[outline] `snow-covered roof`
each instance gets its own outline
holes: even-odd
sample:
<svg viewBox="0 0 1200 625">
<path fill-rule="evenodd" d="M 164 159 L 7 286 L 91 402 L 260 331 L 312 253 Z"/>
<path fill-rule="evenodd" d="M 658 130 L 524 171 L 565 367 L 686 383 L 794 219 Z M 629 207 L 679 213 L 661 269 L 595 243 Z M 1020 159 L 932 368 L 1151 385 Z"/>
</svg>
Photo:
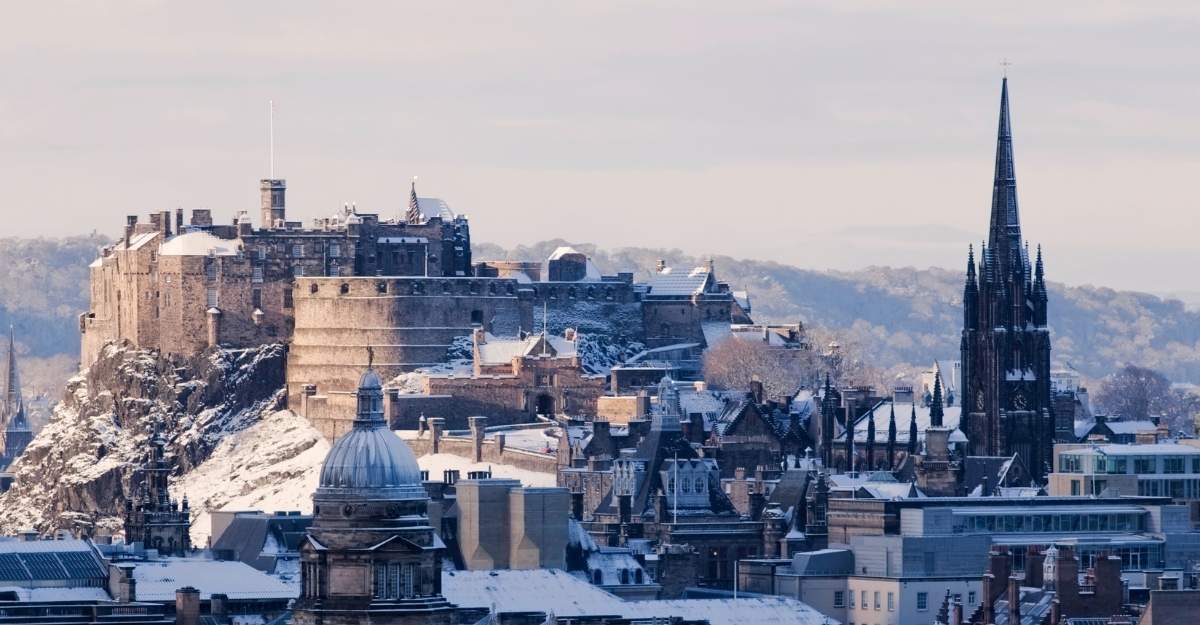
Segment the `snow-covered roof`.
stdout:
<svg viewBox="0 0 1200 625">
<path fill-rule="evenodd" d="M 127 247 L 123 239 L 113 247 L 116 249 L 123 249 L 134 250 L 139 249 L 160 235 L 159 231 L 151 231 L 133 234 L 130 239 Z"/>
<path fill-rule="evenodd" d="M 478 345 L 479 353 L 482 364 L 505 364 L 509 363 L 518 356 L 537 356 L 541 354 L 541 344 L 542 334 L 532 334 L 524 339 L 512 337 L 499 337 L 486 333 L 484 343 Z M 546 354 L 561 358 L 570 358 L 576 356 L 576 343 L 560 336 L 546 334 L 545 338 L 550 348 Z"/>
<path fill-rule="evenodd" d="M 623 603 L 621 612 L 624 617 L 634 619 L 663 618 L 669 616 L 678 616 L 688 620 L 706 620 L 712 625 L 743 625 L 749 623 L 757 625 L 814 625 L 836 623 L 808 605 L 794 599 L 780 596 L 761 596 L 752 598 L 633 601 Z"/>
<path fill-rule="evenodd" d="M 75 601 L 79 602 L 100 601 L 107 602 L 113 600 L 103 588 L 93 587 L 59 587 L 29 588 L 17 586 L 0 586 L 0 593 L 14 593 L 19 601 L 25 602 L 66 601 Z"/>
<path fill-rule="evenodd" d="M 827 618 L 808 605 L 792 599 L 778 596 L 731 599 L 625 601 L 569 573 L 550 569 L 535 570 L 443 571 L 442 590 L 447 600 L 463 608 L 494 608 L 499 612 L 553 612 L 556 617 L 596 615 L 618 615 L 631 619 L 647 619 L 679 616 L 691 620 L 706 620 L 713 625 L 738 625 L 749 623 L 764 625 L 815 625 L 828 622 Z"/>
<path fill-rule="evenodd" d="M 547 262 L 558 260 L 569 254 L 576 254 L 583 255 L 585 259 L 585 280 L 592 281 L 598 281 L 602 279 L 602 274 L 589 257 L 570 246 L 560 246 L 554 250 L 547 259 Z M 548 266 L 547 270 L 543 272 L 543 276 L 549 276 Z"/>
<path fill-rule="evenodd" d="M 648 282 L 650 296 L 688 296 L 704 292 L 710 277 L 710 271 L 705 267 L 697 267 L 686 273 L 676 272 L 669 268 L 665 268 L 661 271 L 652 275 Z"/>
<path fill-rule="evenodd" d="M 223 256 L 232 256 L 238 253 L 237 245 L 238 241 L 234 239 L 221 239 L 207 232 L 197 231 L 176 236 L 163 243 L 159 251 L 159 256 L 206 256 L 210 255 Z"/>
<path fill-rule="evenodd" d="M 436 215 L 440 217 L 443 221 L 450 221 L 454 219 L 455 215 L 446 202 L 439 198 L 432 198 L 418 197 L 418 205 L 425 216 L 430 217 Z"/>
<path fill-rule="evenodd" d="M 890 400 L 884 400 L 875 406 L 870 413 L 875 422 L 875 440 L 877 445 L 887 442 L 891 405 Z M 910 423 L 914 406 L 913 402 L 895 402 L 895 408 L 898 444 L 908 442 Z M 917 403 L 915 409 L 919 442 L 925 439 L 925 430 L 931 426 L 930 407 Z M 961 414 L 961 406 L 944 406 L 943 411 L 943 426 L 958 430 Z M 867 442 L 868 419 L 864 416 L 859 416 L 854 424 L 855 444 Z M 952 432 L 950 442 L 965 442 L 965 436 Z M 844 434 L 838 434 L 837 439 L 844 440 Z"/>
<path fill-rule="evenodd" d="M 28 541 L 20 538 L 8 537 L 0 537 L 0 553 L 51 553 L 74 552 L 92 552 L 91 546 L 86 541 L 77 539 L 57 540 L 38 540 Z"/>
<path fill-rule="evenodd" d="M 1113 456 L 1173 455 L 1200 456 L 1200 448 L 1194 446 L 1170 442 L 1148 444 L 1109 444 L 1066 450 L 1059 453 L 1078 455 L 1088 455 L 1096 453 Z"/>
<path fill-rule="evenodd" d="M 209 599 L 213 593 L 225 593 L 229 598 L 286 599 L 297 597 L 297 589 L 287 585 L 275 578 L 238 561 L 219 561 L 195 559 L 166 559 L 137 563 L 134 570 L 138 600 L 159 601 L 173 600 L 177 589 L 184 586 L 192 586 L 200 591 L 201 599 Z"/>
<path fill-rule="evenodd" d="M 1147 420 L 1134 420 L 1130 421 L 1109 421 L 1105 423 L 1114 434 L 1131 434 L 1155 432 L 1157 429 L 1157 425 L 1151 421 Z"/>
</svg>

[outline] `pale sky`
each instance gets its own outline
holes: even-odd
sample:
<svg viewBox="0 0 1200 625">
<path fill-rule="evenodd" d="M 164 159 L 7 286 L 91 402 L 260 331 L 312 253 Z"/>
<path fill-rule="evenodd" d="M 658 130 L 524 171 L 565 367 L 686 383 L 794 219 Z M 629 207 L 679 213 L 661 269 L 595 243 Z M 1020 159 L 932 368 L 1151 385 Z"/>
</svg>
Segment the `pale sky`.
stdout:
<svg viewBox="0 0 1200 625">
<path fill-rule="evenodd" d="M 402 212 L 413 174 L 422 195 L 439 197 L 471 218 L 474 239 L 508 245 L 556 237 L 608 246 L 637 245 L 766 259 L 813 268 L 853 269 L 871 265 L 963 267 L 966 245 L 986 237 L 1002 59 L 1008 57 L 1019 195 L 1025 236 L 1045 246 L 1049 279 L 1153 291 L 1200 291 L 1196 180 L 1200 180 L 1200 6 L 1195 3 L 1033 2 L 706 3 L 578 2 L 521 3 L 115 2 L 14 2 L 0 25 L 0 235 L 64 235 L 99 230 L 117 235 L 125 214 L 209 206 L 224 223 L 239 209 L 256 209 L 258 179 L 267 175 L 266 101 L 276 100 L 276 174 L 289 180 L 289 217 L 308 220 L 354 200 L 362 212 Z"/>
</svg>

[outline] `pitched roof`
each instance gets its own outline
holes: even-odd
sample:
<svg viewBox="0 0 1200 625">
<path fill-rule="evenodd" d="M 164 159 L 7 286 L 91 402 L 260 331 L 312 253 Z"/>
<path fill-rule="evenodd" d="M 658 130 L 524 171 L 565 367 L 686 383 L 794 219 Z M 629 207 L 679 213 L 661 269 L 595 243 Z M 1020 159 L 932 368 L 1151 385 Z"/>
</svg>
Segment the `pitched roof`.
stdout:
<svg viewBox="0 0 1200 625">
<path fill-rule="evenodd" d="M 653 296 L 689 296 L 695 294 L 703 293 L 710 282 L 711 274 L 706 267 L 697 267 L 686 273 L 675 271 L 671 268 L 667 268 L 650 276 L 647 284 L 649 288 L 648 295 Z"/>
</svg>

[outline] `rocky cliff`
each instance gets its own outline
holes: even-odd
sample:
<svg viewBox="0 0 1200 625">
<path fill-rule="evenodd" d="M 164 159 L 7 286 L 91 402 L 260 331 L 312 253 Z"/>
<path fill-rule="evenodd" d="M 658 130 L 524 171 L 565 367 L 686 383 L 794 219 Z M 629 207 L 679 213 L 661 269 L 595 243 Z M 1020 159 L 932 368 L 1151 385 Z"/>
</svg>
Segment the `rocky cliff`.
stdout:
<svg viewBox="0 0 1200 625">
<path fill-rule="evenodd" d="M 12 489 L 0 496 L 0 535 L 31 527 L 43 533 L 61 528 L 86 531 L 93 527 L 119 534 L 120 516 L 127 498 L 136 494 L 137 480 L 133 473 L 150 457 L 148 439 L 158 422 L 168 442 L 167 453 L 175 468 L 174 484 L 205 462 L 220 445 L 231 446 L 239 434 L 266 421 L 284 421 L 289 413 L 277 413 L 282 405 L 286 351 L 281 344 L 246 350 L 215 350 L 189 358 L 165 357 L 155 352 L 117 345 L 107 347 L 97 363 L 68 381 L 65 393 L 49 422 L 11 469 L 16 478 Z M 283 456 L 294 456 L 319 443 L 319 437 L 308 431 L 286 437 Z M 219 503 L 227 498 L 210 492 L 200 494 L 203 500 Z M 229 482 L 229 489 L 236 491 L 243 486 Z M 186 494 L 173 487 L 176 497 Z M 277 451 L 271 462 L 281 459 Z M 294 422 L 282 426 L 295 429 Z"/>
</svg>

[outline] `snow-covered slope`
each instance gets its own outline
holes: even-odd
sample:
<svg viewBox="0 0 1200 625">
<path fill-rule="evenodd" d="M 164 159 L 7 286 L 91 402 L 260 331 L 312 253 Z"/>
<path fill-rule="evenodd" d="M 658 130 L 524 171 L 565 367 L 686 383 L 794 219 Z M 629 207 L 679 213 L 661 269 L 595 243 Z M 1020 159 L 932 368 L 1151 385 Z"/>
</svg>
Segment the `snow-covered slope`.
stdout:
<svg viewBox="0 0 1200 625">
<path fill-rule="evenodd" d="M 321 465 L 331 446 L 304 418 L 288 410 L 271 412 L 249 427 L 225 437 L 203 463 L 173 482 L 171 489 L 177 495 L 187 494 L 193 511 L 191 537 L 194 545 L 206 545 L 211 528 L 210 510 L 261 510 L 267 512 L 294 510 L 311 513 L 312 507 L 311 497 L 317 486 Z"/>
<path fill-rule="evenodd" d="M 11 468 L 15 475 L 14 487 L 0 496 L 0 535 L 30 528 L 45 532 L 61 528 L 87 532 L 94 525 L 114 533 L 120 533 L 120 517 L 127 498 L 135 494 L 134 470 L 142 466 L 152 452 L 147 441 L 158 423 L 168 443 L 167 454 L 178 476 L 202 464 L 218 446 L 277 410 L 283 398 L 285 351 L 280 344 L 245 350 L 216 350 L 188 358 L 167 357 L 152 351 L 111 344 L 91 367 L 68 381 L 63 401 L 58 404 L 50 421 Z"/>
</svg>

